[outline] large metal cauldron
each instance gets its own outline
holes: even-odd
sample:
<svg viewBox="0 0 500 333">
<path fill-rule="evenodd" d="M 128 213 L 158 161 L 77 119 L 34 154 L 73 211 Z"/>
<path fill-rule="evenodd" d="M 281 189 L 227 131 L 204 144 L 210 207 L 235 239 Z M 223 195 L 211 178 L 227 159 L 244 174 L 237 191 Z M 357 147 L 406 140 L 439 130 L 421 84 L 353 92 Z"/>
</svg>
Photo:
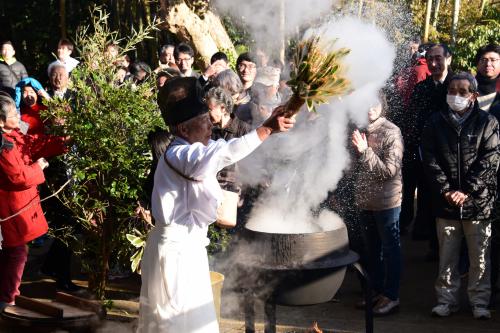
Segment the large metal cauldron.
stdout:
<svg viewBox="0 0 500 333">
<path fill-rule="evenodd" d="M 247 229 L 242 232 L 242 237 L 251 249 L 241 264 L 247 272 L 247 277 L 252 276 L 248 281 L 248 286 L 258 298 L 266 300 L 272 298 L 274 303 L 285 305 L 306 305 L 327 302 L 333 298 L 340 286 L 345 276 L 346 266 L 358 260 L 358 255 L 349 250 L 346 226 L 337 229 L 321 232 L 294 234 L 287 234 L 269 233 Z"/>
</svg>

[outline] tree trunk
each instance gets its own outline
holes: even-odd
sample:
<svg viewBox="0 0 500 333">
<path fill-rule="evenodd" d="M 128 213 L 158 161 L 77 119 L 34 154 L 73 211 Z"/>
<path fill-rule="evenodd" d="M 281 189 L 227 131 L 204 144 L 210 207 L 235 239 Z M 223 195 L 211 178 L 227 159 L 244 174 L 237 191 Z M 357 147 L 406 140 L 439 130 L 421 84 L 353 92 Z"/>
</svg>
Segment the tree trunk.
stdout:
<svg viewBox="0 0 500 333">
<path fill-rule="evenodd" d="M 279 25 L 280 31 L 280 35 L 279 54 L 280 60 L 284 65 L 285 63 L 285 45 L 286 41 L 285 38 L 285 22 L 286 18 L 285 15 L 285 0 L 280 0 L 280 4 L 279 8 L 280 14 L 280 27 Z"/>
<path fill-rule="evenodd" d="M 452 27 L 451 34 L 451 45 L 455 45 L 456 41 L 458 25 L 459 16 L 460 6 L 460 0 L 454 0 L 453 15 Z"/>
<path fill-rule="evenodd" d="M 484 11 L 484 10 L 488 2 L 488 0 L 482 0 L 481 2 L 480 11 L 480 15 L 482 18 Z"/>
<path fill-rule="evenodd" d="M 168 30 L 174 34 L 180 40 L 191 44 L 197 54 L 196 65 L 202 69 L 209 65 L 210 58 L 216 51 L 222 51 L 236 56 L 236 51 L 226 31 L 219 18 L 209 10 L 204 15 L 203 20 L 197 15 L 182 1 L 177 1 L 173 4 L 169 4 L 169 0 L 161 0 L 161 12 L 162 18 L 165 22 L 163 28 Z"/>
<path fill-rule="evenodd" d="M 65 39 L 67 37 L 66 26 L 66 0 L 60 0 L 59 3 L 59 7 L 60 27 L 60 32 L 61 38 Z"/>
<path fill-rule="evenodd" d="M 363 7 L 363 0 L 359 0 L 358 7 L 358 18 L 361 18 Z"/>
<path fill-rule="evenodd" d="M 154 64 L 158 64 L 158 49 L 157 51 L 158 45 L 158 36 L 157 31 L 153 31 L 156 43 L 154 43 L 150 41 L 147 42 L 148 47 L 148 51 L 150 55 L 149 59 L 151 59 L 151 63 L 153 64 L 153 70 L 156 66 Z M 145 19 L 148 25 L 149 25 L 156 22 L 152 22 L 152 21 L 155 16 L 153 5 L 153 4 L 145 0 L 143 2 Z"/>
<path fill-rule="evenodd" d="M 100 211 L 96 216 L 96 223 L 101 226 L 101 237 L 98 244 L 99 248 L 96 258 L 87 258 L 89 261 L 91 269 L 88 272 L 89 275 L 88 286 L 89 291 L 99 300 L 103 300 L 105 296 L 109 267 L 109 262 L 111 251 L 110 245 L 112 236 L 113 224 L 112 219 L 106 218 Z"/>
<path fill-rule="evenodd" d="M 439 13 L 441 0 L 435 0 L 433 20 L 432 25 L 435 30 L 437 26 L 437 22 L 439 17 Z"/>
<path fill-rule="evenodd" d="M 371 0 L 370 4 L 371 10 L 371 20 L 373 25 L 375 25 L 376 21 L 376 14 L 377 16 L 376 9 L 376 5 L 375 0 Z"/>
<path fill-rule="evenodd" d="M 427 0 L 426 15 L 425 19 L 424 34 L 424 43 L 428 42 L 429 33 L 429 29 L 432 5 L 432 0 Z"/>
</svg>

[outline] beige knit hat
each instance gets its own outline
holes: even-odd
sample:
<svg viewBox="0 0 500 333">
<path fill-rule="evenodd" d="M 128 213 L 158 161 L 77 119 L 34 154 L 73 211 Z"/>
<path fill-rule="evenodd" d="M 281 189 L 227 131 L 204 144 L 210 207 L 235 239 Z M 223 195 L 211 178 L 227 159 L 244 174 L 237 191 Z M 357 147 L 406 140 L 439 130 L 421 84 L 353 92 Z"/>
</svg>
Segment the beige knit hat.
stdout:
<svg viewBox="0 0 500 333">
<path fill-rule="evenodd" d="M 257 69 L 257 73 L 254 82 L 260 83 L 266 86 L 275 86 L 279 85 L 280 78 L 280 74 L 281 72 L 279 68 L 272 67 L 270 66 L 265 66 L 267 67 L 262 67 Z"/>
</svg>

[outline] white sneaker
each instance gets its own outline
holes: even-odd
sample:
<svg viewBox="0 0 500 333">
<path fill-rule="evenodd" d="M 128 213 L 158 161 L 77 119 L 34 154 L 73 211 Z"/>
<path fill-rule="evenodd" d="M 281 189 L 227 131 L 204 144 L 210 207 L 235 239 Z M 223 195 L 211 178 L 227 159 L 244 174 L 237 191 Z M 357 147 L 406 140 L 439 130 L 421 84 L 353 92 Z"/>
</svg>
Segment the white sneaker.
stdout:
<svg viewBox="0 0 500 333">
<path fill-rule="evenodd" d="M 374 307 L 372 312 L 376 315 L 387 315 L 392 313 L 396 310 L 397 310 L 400 304 L 399 299 L 393 300 L 389 299 L 388 297 L 382 296 Z"/>
<path fill-rule="evenodd" d="M 450 315 L 450 314 L 458 311 L 459 309 L 459 307 L 455 305 L 445 304 L 439 304 L 433 308 L 431 312 L 432 312 L 433 315 L 441 317 L 446 317 Z"/>
<path fill-rule="evenodd" d="M 491 315 L 490 311 L 485 307 L 487 306 L 473 306 L 472 311 L 473 313 L 473 317 L 476 319 L 490 319 L 491 317 Z"/>
</svg>

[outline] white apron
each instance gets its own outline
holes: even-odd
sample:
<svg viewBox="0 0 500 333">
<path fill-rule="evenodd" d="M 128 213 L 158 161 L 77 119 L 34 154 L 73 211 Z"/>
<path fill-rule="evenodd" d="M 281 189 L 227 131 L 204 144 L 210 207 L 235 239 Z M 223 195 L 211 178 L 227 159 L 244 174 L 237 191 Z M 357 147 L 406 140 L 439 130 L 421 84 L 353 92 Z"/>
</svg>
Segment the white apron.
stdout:
<svg viewBox="0 0 500 333">
<path fill-rule="evenodd" d="M 142 262 L 142 280 L 140 306 L 140 315 L 138 332 L 151 333 L 219 333 L 219 328 L 216 316 L 210 279 L 207 254 L 205 246 L 209 244 L 206 235 L 206 229 L 198 228 L 189 232 L 187 227 L 176 224 L 155 227 L 149 235 Z"/>
<path fill-rule="evenodd" d="M 258 146 L 261 142 L 256 132 L 254 131 L 238 139 L 210 141 L 206 147 L 200 143 L 190 144 L 180 138 L 175 139 L 173 147 L 166 152 L 164 158 L 159 161 L 155 174 L 152 198 L 152 212 L 157 226 L 150 232 L 141 264 L 142 279 L 138 333 L 218 333 L 219 329 L 214 306 L 206 248 L 208 244 L 207 234 L 208 226 L 216 220 L 218 203 L 222 200 L 222 192 L 216 178 L 217 172 L 226 166 L 236 162 L 246 156 Z M 178 173 L 197 180 L 192 182 Z"/>
</svg>

